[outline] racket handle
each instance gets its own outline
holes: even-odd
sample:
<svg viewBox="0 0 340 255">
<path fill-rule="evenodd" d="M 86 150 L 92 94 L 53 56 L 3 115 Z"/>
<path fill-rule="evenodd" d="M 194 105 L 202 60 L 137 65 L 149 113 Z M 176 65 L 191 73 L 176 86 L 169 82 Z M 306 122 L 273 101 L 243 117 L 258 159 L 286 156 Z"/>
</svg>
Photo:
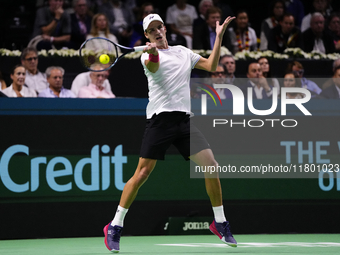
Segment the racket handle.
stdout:
<svg viewBox="0 0 340 255">
<path fill-rule="evenodd" d="M 134 47 L 134 51 L 136 51 L 134 52 L 143 51 L 146 46 L 147 48 L 147 45 L 142 45 L 144 46 L 140 46 Z"/>
</svg>

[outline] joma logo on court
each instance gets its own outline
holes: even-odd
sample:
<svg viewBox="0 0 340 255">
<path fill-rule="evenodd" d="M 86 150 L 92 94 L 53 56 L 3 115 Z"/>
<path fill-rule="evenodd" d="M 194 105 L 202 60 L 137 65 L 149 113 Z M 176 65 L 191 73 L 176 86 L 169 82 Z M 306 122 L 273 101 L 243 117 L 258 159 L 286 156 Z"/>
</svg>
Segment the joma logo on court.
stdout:
<svg viewBox="0 0 340 255">
<path fill-rule="evenodd" d="M 184 226 L 183 229 L 184 231 L 191 230 L 196 230 L 209 229 L 209 222 L 184 222 Z"/>
</svg>

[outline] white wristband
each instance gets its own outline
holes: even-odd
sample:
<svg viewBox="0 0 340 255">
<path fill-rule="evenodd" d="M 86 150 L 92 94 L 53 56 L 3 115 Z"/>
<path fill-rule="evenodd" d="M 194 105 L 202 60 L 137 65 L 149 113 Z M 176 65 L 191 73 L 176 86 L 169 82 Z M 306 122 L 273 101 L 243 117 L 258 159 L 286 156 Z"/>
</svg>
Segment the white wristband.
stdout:
<svg viewBox="0 0 340 255">
<path fill-rule="evenodd" d="M 50 38 L 50 42 L 53 42 L 54 41 L 54 37 L 52 35 Z"/>
</svg>

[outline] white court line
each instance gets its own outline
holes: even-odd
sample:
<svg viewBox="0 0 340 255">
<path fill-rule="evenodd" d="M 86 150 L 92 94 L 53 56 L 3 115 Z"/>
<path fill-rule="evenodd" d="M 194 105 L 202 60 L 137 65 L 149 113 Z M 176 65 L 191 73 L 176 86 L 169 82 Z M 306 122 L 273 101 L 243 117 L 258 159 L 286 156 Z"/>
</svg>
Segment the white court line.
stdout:
<svg viewBox="0 0 340 255">
<path fill-rule="evenodd" d="M 340 243 L 328 242 L 279 242 L 277 243 L 238 243 L 238 247 L 243 248 L 251 248 L 249 247 L 258 248 L 269 247 L 273 248 L 278 247 L 276 248 L 283 247 L 340 247 Z M 225 244 L 200 243 L 183 243 L 179 244 L 156 244 L 154 245 L 168 246 L 187 247 L 191 247 L 220 248 L 225 248 L 227 247 L 232 248 Z"/>
</svg>

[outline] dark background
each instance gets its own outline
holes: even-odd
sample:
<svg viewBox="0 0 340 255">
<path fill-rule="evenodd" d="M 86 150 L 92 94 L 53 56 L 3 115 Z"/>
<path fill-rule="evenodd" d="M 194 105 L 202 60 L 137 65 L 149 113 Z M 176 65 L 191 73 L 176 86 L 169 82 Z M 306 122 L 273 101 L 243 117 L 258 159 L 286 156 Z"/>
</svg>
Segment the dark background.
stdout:
<svg viewBox="0 0 340 255">
<path fill-rule="evenodd" d="M 0 37 L 0 48 L 16 49 L 20 49 L 26 46 L 31 35 L 35 17 L 36 9 L 36 0 L 17 0 L 13 1 L 9 0 L 0 0 L 0 17 L 2 17 L 2 21 L 0 25 L 0 31 L 2 31 Z M 268 5 L 272 1 L 268 0 L 246 1 L 248 0 L 230 1 L 221 0 L 221 2 L 227 3 L 235 13 L 240 9 L 246 9 L 249 14 L 249 20 L 251 25 L 255 30 L 259 37 L 261 24 L 263 19 L 267 18 L 268 14 Z M 166 9 L 175 2 L 175 0 L 165 1 L 158 1 L 152 0 L 147 2 L 153 2 L 160 15 L 165 19 Z M 305 14 L 309 13 L 312 7 L 312 0 L 301 0 L 305 8 Z M 339 11 L 340 7 L 340 1 L 329 0 L 332 2 L 333 11 Z M 200 0 L 188 0 L 187 3 L 193 5 L 197 8 Z M 14 17 L 20 17 L 20 24 L 15 25 Z M 138 6 L 140 6 L 147 1 L 143 0 L 136 0 Z"/>
</svg>

